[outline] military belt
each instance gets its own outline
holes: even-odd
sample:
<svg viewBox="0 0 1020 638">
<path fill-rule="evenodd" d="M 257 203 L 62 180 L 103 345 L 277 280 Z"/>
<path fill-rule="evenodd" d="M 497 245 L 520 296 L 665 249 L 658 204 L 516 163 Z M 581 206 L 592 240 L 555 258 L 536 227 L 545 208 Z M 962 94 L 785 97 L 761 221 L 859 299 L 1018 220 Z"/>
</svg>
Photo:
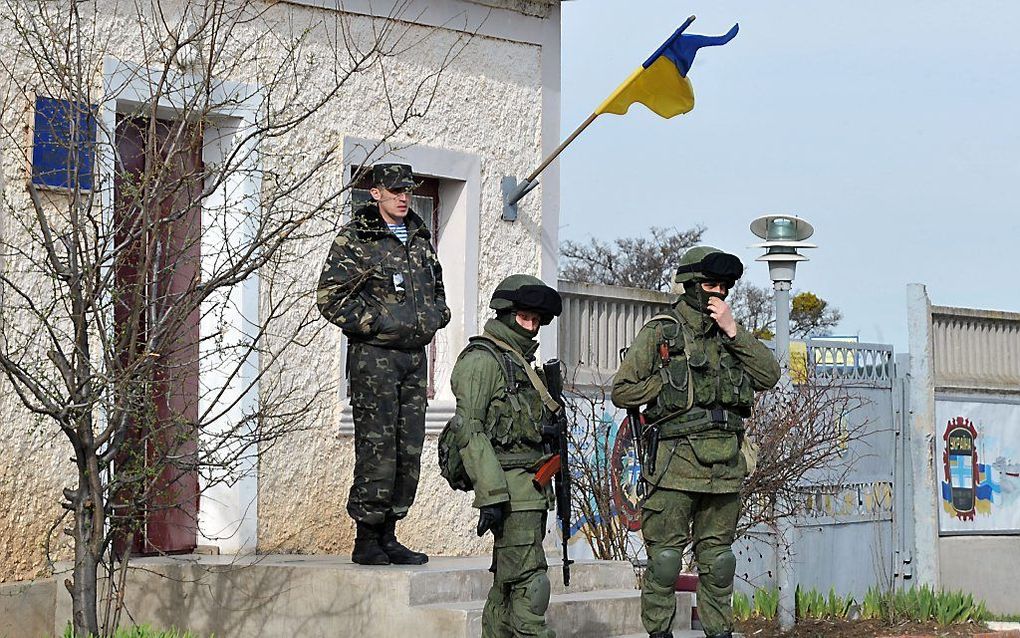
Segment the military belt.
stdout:
<svg viewBox="0 0 1020 638">
<path fill-rule="evenodd" d="M 743 419 L 736 413 L 720 408 L 707 409 L 695 408 L 687 412 L 659 425 L 659 439 L 666 439 L 678 438 L 710 430 L 720 430 L 734 432 L 743 432 Z"/>
<path fill-rule="evenodd" d="M 537 467 L 548 455 L 538 451 L 528 451 L 530 452 L 512 453 L 497 453 L 496 457 L 503 469 L 527 469 Z"/>
</svg>

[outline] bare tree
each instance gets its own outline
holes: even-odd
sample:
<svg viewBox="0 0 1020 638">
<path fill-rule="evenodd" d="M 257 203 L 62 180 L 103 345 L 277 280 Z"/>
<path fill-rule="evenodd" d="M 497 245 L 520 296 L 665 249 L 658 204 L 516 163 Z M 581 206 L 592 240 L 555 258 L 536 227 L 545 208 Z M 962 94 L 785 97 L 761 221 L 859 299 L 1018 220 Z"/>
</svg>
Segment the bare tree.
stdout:
<svg viewBox="0 0 1020 638">
<path fill-rule="evenodd" d="M 772 289 L 758 286 L 746 280 L 739 280 L 729 295 L 728 301 L 732 309 L 735 319 L 746 329 L 759 339 L 771 339 L 774 335 L 771 329 L 774 325 L 775 311 Z"/>
<path fill-rule="evenodd" d="M 667 292 L 671 291 L 678 259 L 687 249 L 700 243 L 706 229 L 700 225 L 683 231 L 672 228 L 652 227 L 646 236 L 618 238 L 611 243 L 592 238 L 585 242 L 564 241 L 561 245 L 561 264 L 560 277 L 569 281 L 631 287 Z M 767 339 L 773 338 L 774 316 L 773 291 L 743 280 L 737 283 L 729 298 L 736 319 L 757 337 Z M 810 292 L 802 292 L 793 296 L 791 312 L 791 335 L 797 338 L 823 334 L 837 325 L 842 318 L 841 312 L 825 300 Z"/>
<path fill-rule="evenodd" d="M 751 417 L 745 420 L 745 434 L 755 451 L 756 467 L 741 488 L 744 507 L 738 536 L 759 525 L 773 525 L 782 518 L 793 516 L 803 509 L 806 495 L 820 489 L 835 493 L 844 485 L 848 474 L 860 457 L 860 444 L 868 435 L 868 422 L 857 417 L 866 400 L 852 393 L 836 379 L 819 377 L 811 371 L 798 383 L 779 386 L 756 396 Z"/>
<path fill-rule="evenodd" d="M 628 487 L 640 490 L 640 483 L 629 483 L 626 479 L 636 468 L 636 454 L 628 447 L 627 431 L 621 431 L 614 419 L 607 419 L 607 399 L 605 386 L 584 388 L 572 385 L 567 396 L 567 416 L 572 426 L 568 433 L 568 443 L 575 452 L 571 457 L 572 483 L 571 505 L 576 521 L 583 521 L 585 538 L 596 559 L 607 560 L 634 560 L 640 550 L 640 544 L 631 533 L 636 527 L 635 511 L 629 511 L 628 505 L 638 500 L 642 494 L 624 494 Z M 621 448 L 632 452 L 621 454 Z"/>
<path fill-rule="evenodd" d="M 756 466 L 742 487 L 744 510 L 737 537 L 761 525 L 773 526 L 780 520 L 802 512 L 806 497 L 821 491 L 837 493 L 859 457 L 858 443 L 866 438 L 868 422 L 856 418 L 864 400 L 852 394 L 835 379 L 822 378 L 811 372 L 797 383 L 757 394 L 751 415 L 744 423 L 749 444 L 742 451 L 756 458 Z M 595 558 L 636 561 L 641 548 L 633 533 L 640 528 L 639 502 L 646 496 L 643 483 L 637 479 L 639 467 L 633 430 L 611 416 L 617 411 L 606 403 L 608 385 L 588 387 L 572 387 L 568 398 L 573 454 L 571 458 L 575 491 L 572 507 L 583 522 L 587 540 Z"/>
<path fill-rule="evenodd" d="M 172 6 L 155 0 L 127 2 L 16 0 L 0 10 L 0 26 L 13 44 L 0 58 L 0 102 L 4 155 L 32 167 L 33 146 L 23 133 L 40 96 L 51 98 L 49 115 L 61 189 L 49 190 L 38 166 L 7 175 L 0 211 L 3 216 L 0 368 L 26 409 L 69 441 L 77 482 L 63 491 L 67 534 L 73 539 L 72 622 L 75 635 L 111 635 L 119 622 L 127 564 L 134 544 L 159 551 L 144 529 L 145 518 L 162 511 L 177 528 L 195 534 L 198 491 L 229 483 L 253 466 L 255 456 L 286 434 L 315 424 L 317 414 L 278 370 L 290 351 L 305 344 L 315 312 L 308 279 L 293 276 L 294 262 L 306 259 L 308 244 L 332 239 L 346 182 L 340 145 L 326 141 L 309 151 L 290 147 L 295 140 L 320 134 L 324 115 L 350 99 L 357 76 L 371 77 L 384 116 L 371 124 L 383 144 L 429 112 L 443 73 L 466 44 L 467 36 L 454 38 L 440 64 L 411 81 L 390 77 L 392 60 L 411 54 L 424 37 L 399 18 L 408 3 L 398 2 L 391 19 L 354 18 L 340 11 L 303 13 L 286 4 L 242 0 L 185 0 Z"/>
<path fill-rule="evenodd" d="M 701 225 L 687 230 L 672 228 L 651 227 L 648 236 L 626 237 L 615 239 L 611 244 L 591 237 L 587 243 L 564 241 L 561 245 L 561 277 L 569 281 L 633 287 L 664 292 L 670 291 L 678 257 L 687 249 L 700 243 L 705 230 Z"/>
</svg>

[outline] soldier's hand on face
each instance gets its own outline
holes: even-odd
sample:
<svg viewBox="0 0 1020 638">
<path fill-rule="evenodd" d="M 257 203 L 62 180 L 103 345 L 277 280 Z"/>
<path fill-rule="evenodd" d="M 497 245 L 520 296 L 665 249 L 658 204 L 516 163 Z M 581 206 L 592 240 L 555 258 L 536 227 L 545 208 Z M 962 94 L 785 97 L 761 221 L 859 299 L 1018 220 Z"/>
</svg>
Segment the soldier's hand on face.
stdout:
<svg viewBox="0 0 1020 638">
<path fill-rule="evenodd" d="M 731 338 L 735 337 L 737 332 L 736 322 L 733 316 L 729 305 L 723 300 L 716 297 L 710 297 L 707 303 L 708 310 L 711 317 L 717 324 L 722 332 Z"/>
<path fill-rule="evenodd" d="M 486 531 L 492 530 L 494 536 L 502 533 L 503 523 L 506 517 L 506 513 L 504 504 L 497 504 L 480 507 L 479 518 L 476 530 L 478 536 L 480 537 L 484 535 Z"/>
</svg>

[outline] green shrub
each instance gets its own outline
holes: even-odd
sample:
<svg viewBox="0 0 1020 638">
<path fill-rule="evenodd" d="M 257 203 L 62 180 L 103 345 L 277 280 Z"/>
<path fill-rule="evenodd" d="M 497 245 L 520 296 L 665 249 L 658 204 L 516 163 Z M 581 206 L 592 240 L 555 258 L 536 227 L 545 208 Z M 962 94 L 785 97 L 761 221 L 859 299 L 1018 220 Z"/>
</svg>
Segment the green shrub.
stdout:
<svg viewBox="0 0 1020 638">
<path fill-rule="evenodd" d="M 748 620 L 752 615 L 752 608 L 750 600 L 746 594 L 737 591 L 733 593 L 732 608 L 735 619 L 742 621 Z"/>
<path fill-rule="evenodd" d="M 770 588 L 768 589 L 760 588 L 755 591 L 753 596 L 754 602 L 754 615 L 767 620 L 771 620 L 776 618 L 778 612 L 779 600 L 779 592 L 777 588 Z"/>
<path fill-rule="evenodd" d="M 875 587 L 869 587 L 861 603 L 860 610 L 861 619 L 868 620 L 875 620 L 883 617 L 883 600 L 881 592 Z"/>
<path fill-rule="evenodd" d="M 970 622 L 981 622 L 993 619 L 983 602 L 975 601 L 971 594 L 962 592 L 937 592 L 927 585 L 905 589 L 883 591 L 875 587 L 868 588 L 859 606 L 852 595 L 840 596 L 832 587 L 826 595 L 814 589 L 804 590 L 798 587 L 795 596 L 796 618 L 823 620 L 848 619 L 853 608 L 858 607 L 861 620 L 880 620 L 888 625 L 908 621 L 919 623 L 934 622 L 941 626 Z M 778 609 L 778 589 L 759 589 L 754 592 L 753 607 L 743 596 L 740 602 L 742 613 L 770 620 L 776 617 Z M 738 605 L 735 594 L 734 599 L 735 614 Z"/>
<path fill-rule="evenodd" d="M 856 603 L 855 599 L 849 595 L 845 597 L 837 595 L 835 588 L 830 588 L 827 597 L 816 590 L 803 590 L 798 587 L 796 594 L 796 617 L 801 618 L 806 618 L 822 620 L 827 619 L 844 619 L 848 617 L 851 610 Z"/>
</svg>

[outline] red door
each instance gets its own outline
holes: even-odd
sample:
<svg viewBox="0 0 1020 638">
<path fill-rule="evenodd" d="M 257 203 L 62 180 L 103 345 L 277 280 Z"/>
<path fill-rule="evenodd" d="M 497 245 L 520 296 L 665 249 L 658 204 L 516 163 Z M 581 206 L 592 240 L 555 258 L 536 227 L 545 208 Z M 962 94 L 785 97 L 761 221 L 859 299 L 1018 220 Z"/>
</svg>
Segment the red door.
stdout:
<svg viewBox="0 0 1020 638">
<path fill-rule="evenodd" d="M 119 117 L 116 133 L 119 165 L 116 171 L 114 221 L 119 248 L 115 271 L 117 290 L 114 312 L 122 362 L 129 366 L 145 355 L 155 363 L 143 365 L 143 390 L 149 400 L 135 402 L 145 408 L 130 412 L 131 427 L 117 467 L 125 479 L 131 476 L 130 487 L 120 493 L 130 497 L 118 513 L 131 523 L 128 534 L 118 540 L 119 553 L 131 546 L 132 555 L 191 552 L 196 547 L 199 491 L 197 468 L 198 434 L 199 308 L 189 308 L 187 291 L 197 284 L 200 272 L 201 190 L 202 186 L 201 133 L 199 127 L 184 127 L 175 122 L 136 117 Z M 152 345 L 159 334 L 159 345 Z"/>
</svg>

